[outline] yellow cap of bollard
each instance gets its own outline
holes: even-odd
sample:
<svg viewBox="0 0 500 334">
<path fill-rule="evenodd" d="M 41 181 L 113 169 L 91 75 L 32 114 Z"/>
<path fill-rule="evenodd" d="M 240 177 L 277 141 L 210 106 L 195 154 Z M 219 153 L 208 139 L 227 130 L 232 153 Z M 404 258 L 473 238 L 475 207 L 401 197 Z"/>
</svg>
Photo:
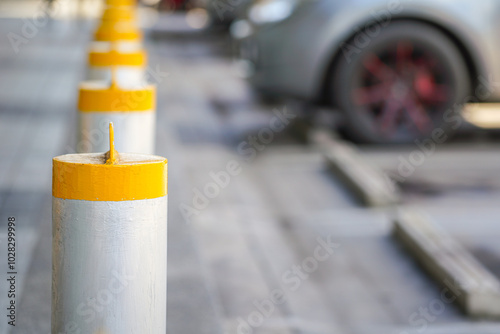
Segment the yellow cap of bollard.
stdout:
<svg viewBox="0 0 500 334">
<path fill-rule="evenodd" d="M 137 2 L 136 0 L 106 0 L 105 3 L 106 5 L 111 6 L 134 6 L 138 3 Z"/>
<path fill-rule="evenodd" d="M 53 196 L 57 198 L 72 200 L 99 201 L 121 201 L 151 199 L 166 196 L 168 192 L 167 159 L 157 156 L 137 154 L 117 153 L 114 147 L 114 134 L 112 122 L 110 125 L 109 133 L 110 141 L 110 151 L 105 153 L 71 154 L 55 157 L 53 161 Z"/>
<path fill-rule="evenodd" d="M 110 42 L 123 40 L 124 41 L 136 41 L 142 39 L 142 35 L 138 28 L 131 22 L 127 21 L 116 22 L 108 21 L 103 21 L 99 26 L 94 35 L 95 41 L 106 41 Z"/>
<path fill-rule="evenodd" d="M 100 66 L 104 67 L 113 66 L 145 66 L 147 61 L 147 56 L 145 50 L 139 50 L 132 52 L 121 52 L 115 49 L 108 51 L 102 51 L 93 49 L 89 53 L 89 66 Z"/>
<path fill-rule="evenodd" d="M 136 13 L 134 7 L 122 6 L 110 6 L 105 9 L 101 18 L 102 21 L 110 21 L 114 22 L 127 21 L 136 21 Z"/>
</svg>

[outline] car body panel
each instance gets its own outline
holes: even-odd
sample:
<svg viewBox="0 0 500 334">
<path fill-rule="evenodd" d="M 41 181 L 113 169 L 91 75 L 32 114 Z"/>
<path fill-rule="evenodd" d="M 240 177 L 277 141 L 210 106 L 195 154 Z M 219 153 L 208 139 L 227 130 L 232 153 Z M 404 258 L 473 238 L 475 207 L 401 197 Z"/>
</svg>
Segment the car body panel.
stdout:
<svg viewBox="0 0 500 334">
<path fill-rule="evenodd" d="M 340 0 L 309 0 L 300 4 L 293 15 L 282 22 L 256 27 L 253 34 L 242 41 L 242 48 L 253 48 L 254 59 L 249 60 L 255 64 L 255 72 L 249 79 L 258 90 L 288 95 L 308 100 L 319 101 L 334 57 L 341 52 L 340 48 L 341 44 L 359 47 L 363 45 L 349 40 L 367 25 L 379 24 L 382 30 L 388 13 L 391 20 L 415 20 L 427 22 L 444 30 L 456 40 L 470 58 L 472 75 L 483 84 L 500 81 L 500 61 L 496 59 L 500 52 L 500 46 L 498 42 L 500 35 L 500 0 L 485 0 L 478 2 L 467 0 L 355 0 L 347 2 Z M 488 102 L 500 100 L 500 87 L 494 84 L 490 85 L 491 94 L 487 97 Z"/>
<path fill-rule="evenodd" d="M 202 0 L 204 3 L 204 7 L 207 11 L 213 25 L 229 24 L 239 17 L 243 16 L 252 3 L 252 0 Z"/>
</svg>

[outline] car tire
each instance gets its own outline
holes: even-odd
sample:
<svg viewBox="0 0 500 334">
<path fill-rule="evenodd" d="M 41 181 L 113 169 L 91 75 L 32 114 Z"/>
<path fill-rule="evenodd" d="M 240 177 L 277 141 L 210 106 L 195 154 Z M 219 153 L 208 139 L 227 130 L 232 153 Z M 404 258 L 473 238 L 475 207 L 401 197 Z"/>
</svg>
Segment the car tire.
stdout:
<svg viewBox="0 0 500 334">
<path fill-rule="evenodd" d="M 460 113 L 455 104 L 463 104 L 471 86 L 467 66 L 458 48 L 443 32 L 424 23 L 399 21 L 380 28 L 379 33 L 372 38 L 375 30 L 367 30 L 358 34 L 354 39 L 343 45 L 332 72 L 329 86 L 330 102 L 344 113 L 346 126 L 345 133 L 353 140 L 364 143 L 389 144 L 409 143 L 434 136 L 447 137 L 462 121 Z"/>
</svg>

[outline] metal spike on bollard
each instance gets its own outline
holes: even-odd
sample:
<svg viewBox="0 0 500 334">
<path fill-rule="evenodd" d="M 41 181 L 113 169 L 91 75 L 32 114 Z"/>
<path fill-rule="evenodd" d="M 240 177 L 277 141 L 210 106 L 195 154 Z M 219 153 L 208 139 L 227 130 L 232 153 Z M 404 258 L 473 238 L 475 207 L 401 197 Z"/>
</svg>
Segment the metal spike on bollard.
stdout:
<svg viewBox="0 0 500 334">
<path fill-rule="evenodd" d="M 167 221 L 167 161 L 164 157 L 138 154 L 118 153 L 114 146 L 114 127 L 109 124 L 109 151 L 105 153 L 72 154 L 55 157 L 53 161 L 53 266 L 52 289 L 52 333 L 166 333 Z"/>
</svg>

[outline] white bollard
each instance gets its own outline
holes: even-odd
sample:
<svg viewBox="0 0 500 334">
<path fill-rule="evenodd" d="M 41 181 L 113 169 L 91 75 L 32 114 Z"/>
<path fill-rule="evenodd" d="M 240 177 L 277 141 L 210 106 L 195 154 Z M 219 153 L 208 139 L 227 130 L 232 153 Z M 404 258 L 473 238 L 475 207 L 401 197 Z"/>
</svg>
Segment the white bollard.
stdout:
<svg viewBox="0 0 500 334">
<path fill-rule="evenodd" d="M 116 72 L 116 76 L 117 84 L 124 86 L 132 84 L 138 85 L 144 83 L 146 76 L 146 54 L 144 50 L 140 49 L 129 51 L 122 51 L 116 46 L 110 49 L 106 46 L 99 46 L 94 44 L 91 48 L 89 53 L 86 80 L 99 80 L 110 81 L 112 78 L 112 67 Z"/>
<path fill-rule="evenodd" d="M 140 47 L 142 43 L 142 34 L 137 25 L 137 10 L 135 6 L 136 1 L 132 0 L 107 0 L 99 25 L 94 33 L 94 41 L 97 42 L 106 44 L 113 43 L 117 43 L 122 46 L 136 48 Z"/>
<path fill-rule="evenodd" d="M 118 44 L 121 47 L 133 49 L 142 48 L 142 33 L 137 27 L 134 22 L 128 21 L 102 21 L 94 33 L 94 42 L 99 42 L 100 44 L 104 44 L 110 47 L 112 43 Z"/>
<path fill-rule="evenodd" d="M 120 334 L 129 333 L 152 334 L 166 333 L 167 268 L 167 159 L 157 156 L 117 153 L 112 144 L 109 153 L 91 154 L 71 154 L 53 158 L 53 267 L 52 290 L 52 333 L 99 333 Z M 110 129 L 110 142 L 114 132 Z"/>
<path fill-rule="evenodd" d="M 106 152 L 108 148 L 107 138 L 108 132 L 108 123 L 113 122 L 117 131 L 116 140 L 116 147 L 119 152 L 153 154 L 155 149 L 156 95 L 155 85 L 145 84 L 139 87 L 119 87 L 113 79 L 111 85 L 105 82 L 91 81 L 81 83 L 79 91 L 78 106 L 78 131 L 76 152 L 81 153 Z"/>
</svg>

